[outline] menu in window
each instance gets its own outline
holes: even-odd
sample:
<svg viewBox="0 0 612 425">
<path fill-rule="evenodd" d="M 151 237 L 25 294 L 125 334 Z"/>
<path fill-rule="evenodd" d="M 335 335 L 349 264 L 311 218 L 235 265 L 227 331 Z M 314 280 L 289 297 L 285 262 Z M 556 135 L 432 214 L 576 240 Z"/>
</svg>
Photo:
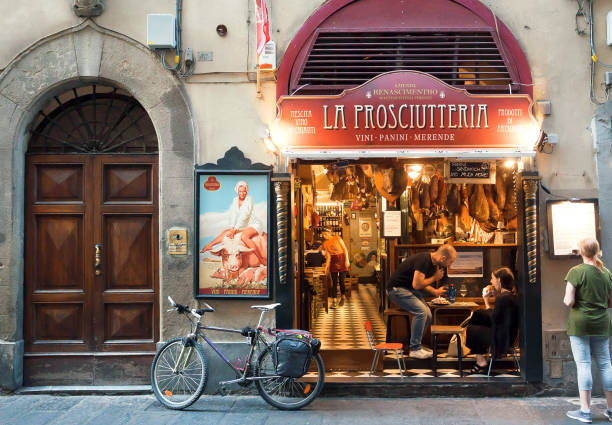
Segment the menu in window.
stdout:
<svg viewBox="0 0 612 425">
<path fill-rule="evenodd" d="M 383 237 L 401 237 L 401 211 L 384 211 L 383 222 Z"/>
<path fill-rule="evenodd" d="M 578 243 L 581 239 L 588 237 L 597 238 L 596 214 L 597 214 L 595 202 L 557 202 L 549 204 L 549 218 L 553 228 L 548 230 L 552 233 L 551 254 L 556 256 L 563 255 L 577 255 Z"/>
</svg>

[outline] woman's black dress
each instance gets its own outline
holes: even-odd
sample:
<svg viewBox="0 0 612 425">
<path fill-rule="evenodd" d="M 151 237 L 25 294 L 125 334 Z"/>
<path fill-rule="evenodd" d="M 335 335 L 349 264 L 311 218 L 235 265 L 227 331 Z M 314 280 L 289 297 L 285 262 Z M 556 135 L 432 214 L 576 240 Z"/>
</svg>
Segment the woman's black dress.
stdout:
<svg viewBox="0 0 612 425">
<path fill-rule="evenodd" d="M 494 310 L 479 310 L 475 311 L 466 330 L 466 344 L 474 354 L 486 354 L 493 340 L 495 343 L 496 356 L 504 355 L 514 343 L 518 331 L 519 317 L 518 301 L 516 296 L 509 292 L 505 292 L 496 298 Z"/>
</svg>

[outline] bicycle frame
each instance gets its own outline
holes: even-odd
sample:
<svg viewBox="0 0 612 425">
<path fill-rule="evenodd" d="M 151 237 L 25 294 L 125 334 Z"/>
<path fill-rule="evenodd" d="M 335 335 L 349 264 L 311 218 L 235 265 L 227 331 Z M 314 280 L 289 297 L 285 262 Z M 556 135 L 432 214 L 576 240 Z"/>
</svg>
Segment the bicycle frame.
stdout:
<svg viewBox="0 0 612 425">
<path fill-rule="evenodd" d="M 222 386 L 237 383 L 244 383 L 256 380 L 263 380 L 280 378 L 280 376 L 274 375 L 264 377 L 248 376 L 249 372 L 249 366 L 257 346 L 258 340 L 268 349 L 270 345 L 261 334 L 265 331 L 261 325 L 266 311 L 261 311 L 258 324 L 254 330 L 254 337 L 250 334 L 246 337 L 251 339 L 249 352 L 245 358 L 244 367 L 240 368 L 237 364 L 235 367 L 224 354 L 206 335 L 203 331 L 207 330 L 230 333 L 237 333 L 243 335 L 243 331 L 236 329 L 211 326 L 202 325 L 201 321 L 204 316 L 199 316 L 197 322 L 188 317 L 191 323 L 191 332 L 187 337 L 193 340 L 193 343 L 199 343 L 197 338 L 202 338 L 213 350 L 235 373 L 236 379 L 228 381 L 222 381 L 218 383 Z M 176 367 L 181 364 L 187 346 L 184 346 L 177 360 Z M 192 348 L 189 346 L 189 351 L 185 360 L 186 365 L 191 357 Z"/>
</svg>

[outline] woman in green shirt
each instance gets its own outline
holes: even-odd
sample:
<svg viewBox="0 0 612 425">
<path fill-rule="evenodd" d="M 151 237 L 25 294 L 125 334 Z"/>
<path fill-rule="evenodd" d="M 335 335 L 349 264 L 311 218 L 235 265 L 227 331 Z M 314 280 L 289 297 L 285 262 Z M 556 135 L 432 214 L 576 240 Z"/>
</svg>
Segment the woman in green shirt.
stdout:
<svg viewBox="0 0 612 425">
<path fill-rule="evenodd" d="M 587 423 L 592 423 L 590 408 L 592 384 L 591 367 L 591 354 L 595 360 L 600 371 L 607 401 L 607 408 L 603 414 L 612 422 L 612 369 L 609 348 L 609 337 L 612 331 L 608 309 L 612 304 L 612 275 L 599 258 L 601 254 L 599 244 L 594 238 L 586 238 L 579 242 L 580 254 L 583 260 L 583 264 L 573 267 L 566 276 L 566 288 L 564 303 L 571 308 L 568 323 L 568 330 L 573 356 L 577 366 L 577 376 L 581 409 L 567 412 L 568 417 Z"/>
</svg>

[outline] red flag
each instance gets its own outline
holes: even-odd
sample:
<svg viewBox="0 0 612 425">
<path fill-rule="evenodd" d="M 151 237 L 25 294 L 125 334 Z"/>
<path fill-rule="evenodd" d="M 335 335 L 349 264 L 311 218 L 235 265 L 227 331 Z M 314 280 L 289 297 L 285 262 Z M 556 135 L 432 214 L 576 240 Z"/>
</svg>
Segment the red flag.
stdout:
<svg viewBox="0 0 612 425">
<path fill-rule="evenodd" d="M 264 49 L 265 44 L 270 40 L 269 24 L 268 17 L 267 8 L 264 0 L 255 0 L 256 28 L 256 46 L 257 56 L 260 56 Z"/>
</svg>

